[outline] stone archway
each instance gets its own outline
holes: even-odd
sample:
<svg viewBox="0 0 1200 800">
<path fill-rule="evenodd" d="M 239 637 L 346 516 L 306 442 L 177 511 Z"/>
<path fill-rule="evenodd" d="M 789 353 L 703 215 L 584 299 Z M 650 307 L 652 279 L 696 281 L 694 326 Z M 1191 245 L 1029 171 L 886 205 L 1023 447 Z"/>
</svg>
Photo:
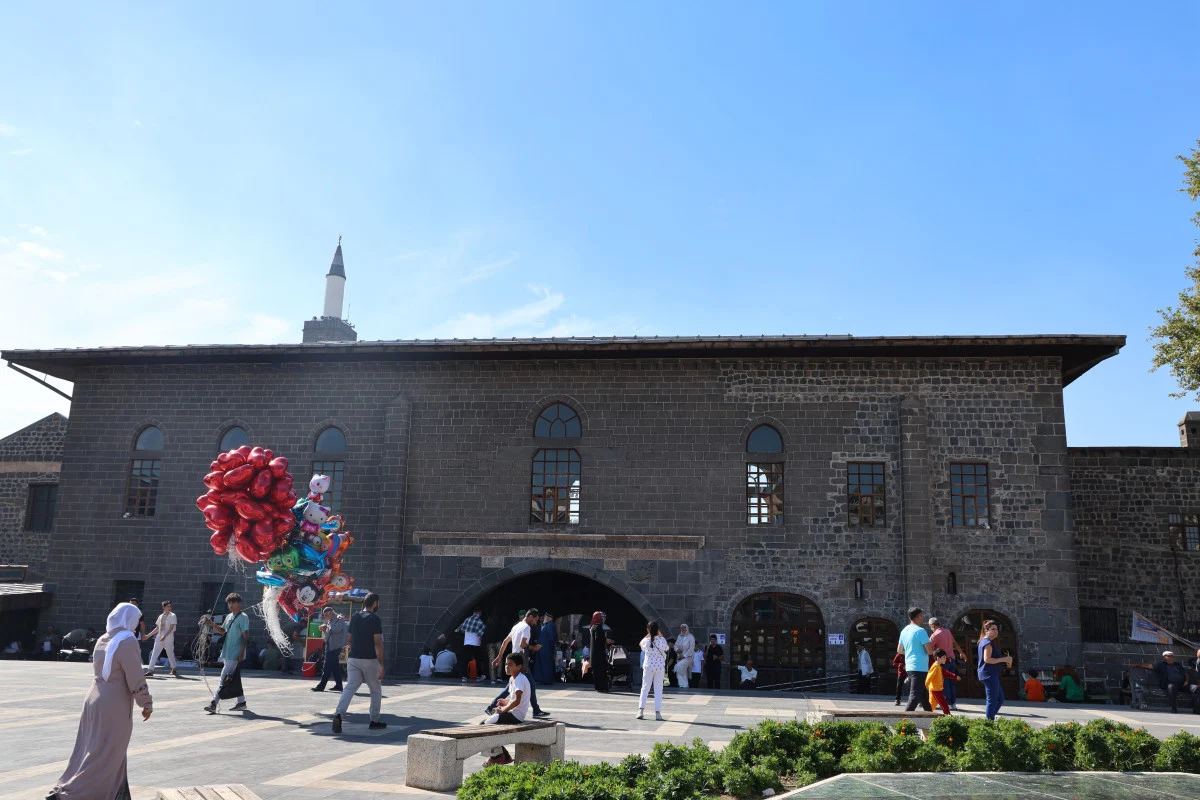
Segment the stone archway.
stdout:
<svg viewBox="0 0 1200 800">
<path fill-rule="evenodd" d="M 507 634 L 518 610 L 540 603 L 557 615 L 569 613 L 589 614 L 595 610 L 605 610 L 612 622 L 636 617 L 639 621 L 635 630 L 623 630 L 634 625 L 623 623 L 613 628 L 617 641 L 627 647 L 644 635 L 645 620 L 663 619 L 657 611 L 642 594 L 611 573 L 581 561 L 548 559 L 523 560 L 486 575 L 463 591 L 437 620 L 428 634 L 425 643 L 432 648 L 439 635 L 453 631 L 477 604 L 488 605 L 488 599 L 506 588 L 525 583 L 518 596 L 528 598 L 524 605 L 504 599 L 511 609 L 484 609 L 488 626 L 487 641 L 499 641 Z M 593 587 L 597 603 L 610 602 L 610 608 L 580 606 L 587 611 L 570 611 L 579 603 L 563 592 L 554 588 L 555 575 L 571 577 L 564 588 L 570 589 L 573 582 L 583 591 Z M 613 620 L 614 596 L 628 605 L 629 609 L 618 609 L 618 620 Z"/>
</svg>

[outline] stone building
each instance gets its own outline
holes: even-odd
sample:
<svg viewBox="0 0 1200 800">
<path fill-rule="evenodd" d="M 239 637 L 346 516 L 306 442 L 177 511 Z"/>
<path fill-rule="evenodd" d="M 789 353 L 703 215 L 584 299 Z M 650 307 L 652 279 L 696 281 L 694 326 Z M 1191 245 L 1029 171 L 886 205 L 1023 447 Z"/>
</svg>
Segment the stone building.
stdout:
<svg viewBox="0 0 1200 800">
<path fill-rule="evenodd" d="M 225 560 L 213 555 L 194 501 L 210 461 L 218 451 L 249 441 L 287 455 L 298 478 L 316 470 L 334 476 L 332 501 L 358 538 L 346 561 L 358 584 L 380 592 L 392 666 L 409 673 L 418 650 L 481 605 L 492 640 L 503 638 L 519 607 L 549 608 L 570 628 L 578 616 L 605 609 L 619 640 L 632 644 L 648 617 L 724 637 L 734 664 L 753 655 L 765 683 L 824 678 L 849 672 L 856 640 L 867 643 L 884 673 L 908 606 L 919 605 L 948 620 L 967 651 L 983 617 L 997 617 L 1020 668 L 1084 663 L 1081 608 L 1137 606 L 1136 590 L 1105 596 L 1103 572 L 1125 567 L 1105 558 L 1112 527 L 1093 527 L 1077 541 L 1071 508 L 1077 470 L 1104 488 L 1086 453 L 1067 448 L 1062 392 L 1067 384 L 1124 346 L 1122 336 L 901 337 L 686 337 L 439 341 L 357 341 L 353 329 L 308 325 L 299 345 L 152 347 L 3 352 L 11 363 L 74 382 L 73 401 L 48 570 L 57 587 L 51 618 L 65 627 L 96 623 L 116 598 L 172 599 L 184 623 L 231 587 L 256 595 L 250 573 L 227 574 Z M 1173 460 L 1160 481 L 1178 483 L 1154 509 L 1187 515 L 1199 483 Z M 328 289 L 322 321 L 343 321 Z M 346 280 L 339 246 L 330 275 Z M 1172 449 L 1179 465 L 1194 459 Z"/>
</svg>

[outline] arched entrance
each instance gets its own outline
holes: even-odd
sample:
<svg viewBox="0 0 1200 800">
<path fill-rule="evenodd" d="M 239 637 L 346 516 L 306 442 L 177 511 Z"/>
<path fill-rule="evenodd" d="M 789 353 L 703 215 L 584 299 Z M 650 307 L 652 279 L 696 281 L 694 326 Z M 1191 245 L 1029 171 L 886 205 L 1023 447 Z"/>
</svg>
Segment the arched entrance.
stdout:
<svg viewBox="0 0 1200 800">
<path fill-rule="evenodd" d="M 899 634 L 896 625 L 889 620 L 878 618 L 865 618 L 857 621 L 851 626 L 849 654 L 849 671 L 858 673 L 858 661 L 857 644 L 863 644 L 869 652 L 877 679 L 875 691 L 882 694 L 891 694 L 895 692 L 896 672 L 892 665 L 892 659 L 896 652 Z"/>
<path fill-rule="evenodd" d="M 736 666 L 752 658 L 759 672 L 759 686 L 825 677 L 825 633 L 823 617 L 819 608 L 814 602 L 804 596 L 780 593 L 765 593 L 750 596 L 739 604 L 733 614 L 729 670 L 736 672 Z"/>
<path fill-rule="evenodd" d="M 967 656 L 966 662 L 959 661 L 958 669 L 961 679 L 957 686 L 959 695 L 968 698 L 985 698 L 985 691 L 977 672 L 978 645 L 984 620 L 995 620 L 1000 629 L 999 638 L 993 649 L 1012 656 L 1014 660 L 1012 666 L 1004 668 L 1001 677 L 1001 685 L 1006 697 L 1018 698 L 1020 679 L 1018 656 L 1018 642 L 1014 626 L 1006 616 L 989 609 L 973 609 L 960 616 L 953 625 L 952 632 L 956 643 Z"/>
</svg>

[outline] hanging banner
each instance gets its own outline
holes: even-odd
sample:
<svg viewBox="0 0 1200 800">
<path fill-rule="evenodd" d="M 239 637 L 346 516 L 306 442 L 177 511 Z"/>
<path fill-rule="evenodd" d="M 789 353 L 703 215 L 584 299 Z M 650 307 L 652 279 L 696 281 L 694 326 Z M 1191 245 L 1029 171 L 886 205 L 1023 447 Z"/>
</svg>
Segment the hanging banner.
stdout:
<svg viewBox="0 0 1200 800">
<path fill-rule="evenodd" d="M 1176 640 L 1194 649 L 1198 647 L 1196 643 L 1190 641 L 1171 632 L 1136 612 L 1132 612 L 1132 627 L 1130 637 L 1131 641 L 1157 644 L 1162 645 L 1169 645 L 1172 640 Z"/>
</svg>

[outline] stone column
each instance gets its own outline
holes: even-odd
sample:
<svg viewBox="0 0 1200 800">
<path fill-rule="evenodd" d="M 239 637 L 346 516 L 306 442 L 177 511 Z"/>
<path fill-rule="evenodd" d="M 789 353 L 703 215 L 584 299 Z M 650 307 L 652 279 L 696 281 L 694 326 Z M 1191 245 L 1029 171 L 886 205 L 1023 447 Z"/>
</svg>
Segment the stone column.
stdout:
<svg viewBox="0 0 1200 800">
<path fill-rule="evenodd" d="M 380 595 L 383 608 L 385 652 L 390 666 L 394 666 L 398 650 L 400 622 L 405 612 L 400 603 L 404 544 L 404 531 L 408 457 L 411 417 L 411 403 L 404 396 L 397 396 L 386 407 L 383 420 L 379 480 L 379 509 L 371 584 L 366 586 Z"/>
<path fill-rule="evenodd" d="M 898 416 L 899 420 L 903 539 L 904 610 L 914 605 L 930 611 L 933 604 L 933 583 L 936 571 L 931 569 L 933 532 L 932 522 L 930 456 L 928 444 L 928 411 L 922 399 L 913 395 L 899 398 Z"/>
</svg>

